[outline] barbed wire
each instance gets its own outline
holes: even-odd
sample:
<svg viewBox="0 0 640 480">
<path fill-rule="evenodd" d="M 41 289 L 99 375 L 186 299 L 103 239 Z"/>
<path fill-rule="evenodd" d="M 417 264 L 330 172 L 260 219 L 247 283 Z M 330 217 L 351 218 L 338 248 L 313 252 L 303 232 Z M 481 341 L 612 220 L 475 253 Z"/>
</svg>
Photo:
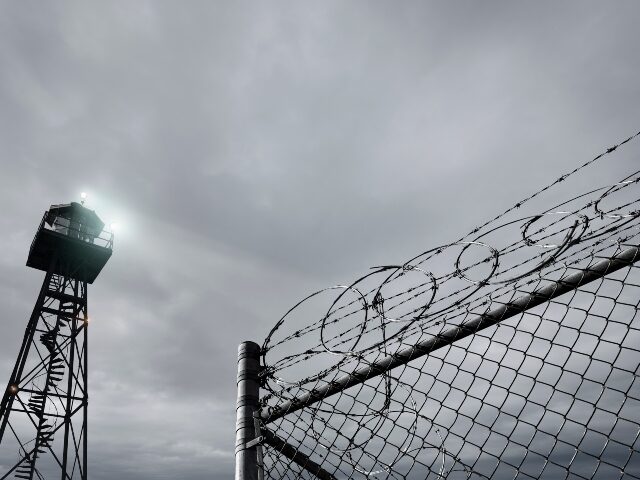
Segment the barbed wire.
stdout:
<svg viewBox="0 0 640 480">
<path fill-rule="evenodd" d="M 426 355 L 321 398 L 314 394 L 361 369 L 380 369 L 380 363 L 428 339 L 440 337 L 516 299 L 558 282 L 575 272 L 587 272 L 595 263 L 640 245 L 640 170 L 627 175 L 614 184 L 597 186 L 538 212 L 522 212 L 528 203 L 640 136 L 640 131 L 559 178 L 453 242 L 427 250 L 402 263 L 375 267 L 353 282 L 321 289 L 298 302 L 275 324 L 262 345 L 261 402 L 264 426 L 338 478 L 640 478 L 640 455 L 638 451 L 640 398 L 640 332 L 637 315 L 640 298 L 640 268 L 632 265 L 472 335 Z M 268 446 L 264 456 L 266 478 L 314 478 L 309 472 Z M 300 399 L 313 397 L 315 401 L 292 408 Z"/>
</svg>

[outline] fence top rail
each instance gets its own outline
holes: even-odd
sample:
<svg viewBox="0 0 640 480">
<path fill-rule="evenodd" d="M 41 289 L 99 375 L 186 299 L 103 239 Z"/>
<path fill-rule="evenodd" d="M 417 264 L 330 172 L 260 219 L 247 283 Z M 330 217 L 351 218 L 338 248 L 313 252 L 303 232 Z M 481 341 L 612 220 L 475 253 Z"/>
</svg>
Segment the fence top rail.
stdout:
<svg viewBox="0 0 640 480">
<path fill-rule="evenodd" d="M 526 295 L 520 297 L 511 302 L 486 312 L 463 324 L 443 331 L 414 345 L 359 368 L 352 373 L 345 375 L 318 388 L 312 389 L 300 397 L 278 405 L 264 408 L 260 415 L 263 421 L 268 423 L 327 398 L 355 385 L 362 383 L 371 378 L 378 376 L 418 358 L 429 354 L 452 343 L 551 300 L 621 269 L 630 266 L 640 259 L 640 245 L 625 249 L 611 258 L 602 260 L 597 263 L 551 283 Z"/>
</svg>

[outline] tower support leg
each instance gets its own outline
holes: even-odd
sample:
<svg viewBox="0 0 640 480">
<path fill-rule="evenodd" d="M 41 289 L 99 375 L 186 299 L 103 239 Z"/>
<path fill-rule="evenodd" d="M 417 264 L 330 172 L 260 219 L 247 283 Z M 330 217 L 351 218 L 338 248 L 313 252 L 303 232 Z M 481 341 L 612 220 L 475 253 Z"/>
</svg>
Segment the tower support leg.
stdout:
<svg viewBox="0 0 640 480">
<path fill-rule="evenodd" d="M 18 479 L 28 480 L 59 477 L 63 480 L 86 480 L 86 411 L 88 398 L 86 385 L 87 375 L 86 363 L 87 355 L 87 293 L 86 282 L 49 271 L 46 276 L 32 315 L 27 325 L 23 342 L 16 363 L 0 405 L 0 445 L 3 449 L 19 453 L 14 464 L 0 465 L 0 480 L 13 476 Z"/>
</svg>

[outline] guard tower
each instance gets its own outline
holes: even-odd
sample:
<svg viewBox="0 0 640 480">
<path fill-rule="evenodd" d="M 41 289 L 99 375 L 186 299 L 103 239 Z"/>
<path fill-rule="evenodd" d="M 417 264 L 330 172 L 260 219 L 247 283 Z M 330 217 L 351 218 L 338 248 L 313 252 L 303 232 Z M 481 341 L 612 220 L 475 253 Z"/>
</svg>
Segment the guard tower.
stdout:
<svg viewBox="0 0 640 480">
<path fill-rule="evenodd" d="M 94 281 L 112 254 L 113 234 L 104 230 L 104 224 L 95 212 L 78 203 L 74 203 L 52 206 L 44 215 L 30 248 L 27 266 L 47 272 L 26 329 L 16 361 L 0 405 L 0 480 L 8 478 L 49 480 L 53 479 L 70 480 L 87 480 L 87 402 L 88 334 L 87 285 Z M 5 317 L 2 323 L 13 321 Z"/>
</svg>

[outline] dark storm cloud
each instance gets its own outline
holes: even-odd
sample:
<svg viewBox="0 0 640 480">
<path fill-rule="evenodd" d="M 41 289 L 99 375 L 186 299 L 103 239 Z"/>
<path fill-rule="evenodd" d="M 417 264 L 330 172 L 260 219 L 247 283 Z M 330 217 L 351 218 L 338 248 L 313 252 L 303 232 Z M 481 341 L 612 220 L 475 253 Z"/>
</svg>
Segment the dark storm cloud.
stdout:
<svg viewBox="0 0 640 480">
<path fill-rule="evenodd" d="M 243 339 L 261 340 L 285 310 L 308 292 L 353 278 L 371 265 L 398 261 L 457 236 L 635 130 L 640 119 L 634 103 L 640 93 L 636 3 L 550 2 L 522 5 L 503 2 L 358 3 L 170 2 L 27 2 L 0 2 L 0 117 L 2 226 L 0 297 L 3 308 L 0 364 L 7 375 L 42 276 L 22 266 L 35 229 L 46 206 L 76 198 L 81 189 L 90 191 L 89 205 L 110 221 L 117 215 L 122 224 L 113 259 L 91 290 L 92 336 L 91 385 L 91 456 L 95 478 L 230 478 L 233 448 L 236 345 Z M 638 160 L 622 152 L 617 161 L 626 167 Z M 605 169 L 601 180 L 618 177 L 616 168 Z"/>
</svg>

